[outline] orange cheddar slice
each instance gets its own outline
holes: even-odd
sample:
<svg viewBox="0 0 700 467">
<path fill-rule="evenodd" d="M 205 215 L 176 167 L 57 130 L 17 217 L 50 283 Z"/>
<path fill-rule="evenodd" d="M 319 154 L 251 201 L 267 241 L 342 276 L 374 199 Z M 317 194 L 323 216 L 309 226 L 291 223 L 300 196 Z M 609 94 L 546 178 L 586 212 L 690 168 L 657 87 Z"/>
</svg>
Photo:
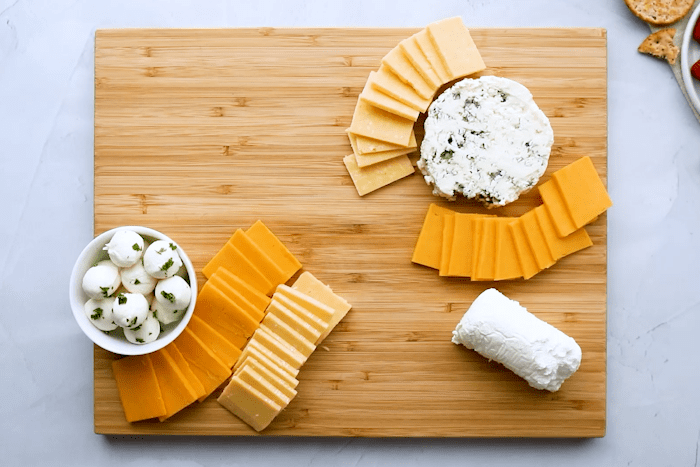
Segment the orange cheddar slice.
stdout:
<svg viewBox="0 0 700 467">
<path fill-rule="evenodd" d="M 472 247 L 474 239 L 474 219 L 481 215 L 475 214 L 454 213 L 454 231 L 453 246 L 450 257 L 448 274 L 449 276 L 468 277 L 472 275 Z"/>
<path fill-rule="evenodd" d="M 258 245 L 280 268 L 284 273 L 282 284 L 287 281 L 301 268 L 301 264 L 297 259 L 287 248 L 267 227 L 263 222 L 258 220 L 246 231 L 250 239 Z"/>
<path fill-rule="evenodd" d="M 439 269 L 439 276 L 447 276 L 450 268 L 450 262 L 453 246 L 453 242 L 455 227 L 455 213 L 451 212 L 445 214 L 443 221 L 444 224 L 442 233 L 441 250 L 441 257 Z"/>
<path fill-rule="evenodd" d="M 237 291 L 259 310 L 263 312 L 269 304 L 271 299 L 267 296 L 254 288 L 237 276 L 224 268 L 218 268 L 212 277 L 216 276 L 221 280 L 225 281 L 229 286 Z"/>
<path fill-rule="evenodd" d="M 202 288 L 198 296 L 195 308 L 195 314 L 199 313 L 200 317 L 216 328 L 215 324 L 227 327 L 234 325 L 241 329 L 246 337 L 252 335 L 259 325 L 259 321 L 253 318 L 235 302 L 220 289 L 209 280 Z M 207 320 L 204 315 L 210 317 Z"/>
<path fill-rule="evenodd" d="M 335 293 L 330 287 L 319 280 L 309 272 L 304 272 L 293 285 L 292 288 L 326 305 L 335 311 L 333 316 L 329 322 L 327 327 L 315 342 L 317 347 L 347 314 L 352 307 L 346 300 Z"/>
<path fill-rule="evenodd" d="M 432 101 L 421 96 L 409 85 L 404 82 L 393 73 L 390 69 L 383 65 L 381 65 L 371 84 L 374 87 L 379 91 L 384 93 L 420 112 L 425 112 Z"/>
<path fill-rule="evenodd" d="M 473 220 L 473 233 L 471 249 L 471 264 L 472 268 L 471 272 L 470 277 L 474 278 L 477 272 L 476 270 L 479 259 L 479 255 L 481 251 L 481 241 L 483 229 L 483 222 L 484 216 L 476 216 Z"/>
<path fill-rule="evenodd" d="M 232 368 L 241 355 L 241 350 L 225 338 L 218 332 L 197 316 L 193 315 L 187 326 L 193 333 L 196 336 L 211 349 L 214 354 L 228 367 Z"/>
<path fill-rule="evenodd" d="M 412 262 L 435 269 L 439 269 L 442 255 L 442 234 L 444 227 L 444 219 L 446 214 L 454 212 L 450 210 L 435 204 L 431 204 L 426 215 L 415 247 L 413 253 Z"/>
<path fill-rule="evenodd" d="M 280 294 L 277 294 L 272 301 L 271 308 L 276 301 L 317 331 L 322 334 L 326 331 L 329 325 L 329 321 L 325 321 L 287 297 Z"/>
<path fill-rule="evenodd" d="M 205 396 L 206 392 L 204 387 L 200 381 L 191 369 L 188 363 L 173 341 L 161 350 L 173 360 L 196 394 L 197 400 Z"/>
<path fill-rule="evenodd" d="M 475 257 L 474 268 L 474 272 L 471 279 L 480 281 L 493 280 L 495 276 L 495 256 L 496 246 L 497 224 L 501 221 L 496 217 L 484 217 L 480 220 L 481 228 L 478 250 L 478 254 Z"/>
<path fill-rule="evenodd" d="M 301 306 L 327 323 L 330 322 L 334 314 L 334 310 L 328 306 L 314 298 L 298 290 L 285 285 L 281 285 L 277 287 L 276 292 Z"/>
<path fill-rule="evenodd" d="M 486 67 L 468 30 L 464 25 L 460 17 L 455 17 L 429 24 L 426 28 L 430 38 L 440 57 L 450 80 L 470 75 L 485 69 Z"/>
<path fill-rule="evenodd" d="M 245 382 L 234 376 L 224 390 L 217 400 L 223 406 L 258 432 L 266 428 L 283 409 L 273 401 Z"/>
<path fill-rule="evenodd" d="M 166 410 L 165 415 L 159 416 L 159 420 L 162 421 L 170 417 L 191 404 L 197 399 L 197 394 L 184 376 L 180 371 L 171 357 L 161 350 L 149 354 L 163 399 Z"/>
<path fill-rule="evenodd" d="M 358 99 L 349 130 L 354 134 L 370 138 L 405 147 L 409 146 L 414 120 L 404 118 L 373 106 L 360 99 Z"/>
<path fill-rule="evenodd" d="M 317 329 L 305 321 L 279 302 L 276 300 L 271 303 L 266 315 L 266 319 L 271 316 L 275 316 L 297 332 L 310 342 L 315 343 L 321 335 L 321 331 Z"/>
<path fill-rule="evenodd" d="M 203 274 L 208 278 L 219 268 L 222 267 L 228 270 L 232 273 L 238 276 L 259 291 L 266 295 L 271 292 L 274 288 L 273 284 L 255 267 L 251 261 L 247 258 L 234 246 L 227 242 L 223 247 L 209 262 L 202 270 Z"/>
<path fill-rule="evenodd" d="M 558 236 L 564 237 L 573 232 L 577 229 L 570 213 L 559 191 L 559 189 L 552 179 L 538 186 L 540 195 L 544 203 L 545 208 L 554 225 Z"/>
<path fill-rule="evenodd" d="M 255 350 L 266 357 L 287 373 L 294 378 L 298 377 L 299 369 L 295 368 L 291 365 L 285 360 L 280 357 L 274 352 L 263 345 L 257 341 L 251 341 L 248 345 L 244 351 L 250 347 L 251 351 Z M 236 370 L 239 365 L 238 365 L 233 369 Z"/>
<path fill-rule="evenodd" d="M 253 361 L 262 366 L 279 380 L 283 382 L 292 389 L 296 388 L 298 384 L 298 380 L 286 369 L 263 353 L 256 346 L 247 346 L 242 353 L 240 358 L 235 367 L 234 374 L 243 366 L 246 365 L 251 364 Z M 291 366 L 289 370 L 294 370 Z"/>
<path fill-rule="evenodd" d="M 592 246 L 592 242 L 585 229 L 581 228 L 564 237 L 559 237 L 545 206 L 541 205 L 534 209 L 539 226 L 543 233 L 551 254 L 556 260 L 587 247 Z"/>
<path fill-rule="evenodd" d="M 555 263 L 556 259 L 551 254 L 544 235 L 538 223 L 535 210 L 531 210 L 519 217 L 521 224 L 536 261 L 538 268 L 542 270 L 551 266 Z"/>
<path fill-rule="evenodd" d="M 262 328 L 259 328 L 251 340 L 257 342 L 274 353 L 294 368 L 298 370 L 306 362 L 306 357 L 290 344 L 284 341 L 281 337 L 270 331 Z"/>
<path fill-rule="evenodd" d="M 497 238 L 497 243 L 495 259 L 496 263 L 494 276 L 494 280 L 508 280 L 523 277 L 517 255 L 515 241 L 512 233 L 508 226 L 509 222 L 513 222 L 513 218 L 499 218 Z"/>
<path fill-rule="evenodd" d="M 308 358 L 315 349 L 315 345 L 276 316 L 268 314 L 261 324 L 262 328 L 281 337 L 286 342 L 290 344 L 300 352 L 304 357 Z"/>
<path fill-rule="evenodd" d="M 287 406 L 291 400 L 291 399 L 270 383 L 258 372 L 250 366 L 246 364 L 235 376 L 236 378 L 247 383 L 259 391 L 267 397 L 283 408 Z"/>
<path fill-rule="evenodd" d="M 368 104 L 403 118 L 413 121 L 418 120 L 419 112 L 411 107 L 376 89 L 371 83 L 374 79 L 375 72 L 371 70 L 368 80 L 359 96 L 359 98 Z"/>
<path fill-rule="evenodd" d="M 229 240 L 229 242 L 246 256 L 257 269 L 261 271 L 266 278 L 275 286 L 288 280 L 285 273 L 276 262 L 272 260 L 270 256 L 255 243 L 248 236 L 243 230 L 237 229 Z"/>
<path fill-rule="evenodd" d="M 399 43 L 399 46 L 404 54 L 425 81 L 432 88 L 437 90 L 443 83 L 434 70 L 420 48 L 415 34 Z"/>
<path fill-rule="evenodd" d="M 112 362 L 112 367 L 125 416 L 128 422 L 132 422 L 165 416 L 167 412 L 159 384 L 149 354 L 140 356 L 129 356 Z"/>
<path fill-rule="evenodd" d="M 412 87 L 418 95 L 425 99 L 432 99 L 433 95 L 437 88 L 426 82 L 420 74 L 404 54 L 400 47 L 395 47 L 383 57 L 381 63 L 393 72 L 399 79 Z"/>
<path fill-rule="evenodd" d="M 231 286 L 229 282 L 223 279 L 219 274 L 215 273 L 209 280 L 210 283 L 222 292 L 242 310 L 254 320 L 260 322 L 264 315 L 264 310 L 259 309 L 240 293 L 236 289 Z"/>
<path fill-rule="evenodd" d="M 450 79 L 446 69 L 445 68 L 438 52 L 429 36 L 427 29 L 424 29 L 415 34 L 417 44 L 435 72 L 439 77 L 441 84 L 447 83 Z"/>
<path fill-rule="evenodd" d="M 507 224 L 511 232 L 515 246 L 519 265 L 524 279 L 528 279 L 532 277 L 540 271 L 531 248 L 528 241 L 520 218 L 517 218 Z"/>
<path fill-rule="evenodd" d="M 612 206 L 612 202 L 603 183 L 598 174 L 590 157 L 586 156 L 553 173 L 552 177 L 573 220 L 575 227 L 579 228 L 591 222 Z M 567 230 L 562 229 L 562 234 L 567 235 Z"/>
<path fill-rule="evenodd" d="M 280 378 L 277 373 L 268 369 L 267 365 L 263 364 L 255 357 L 249 357 L 245 362 L 234 374 L 234 376 L 238 375 L 245 367 L 249 367 L 258 373 L 269 383 L 291 400 L 296 396 L 297 392 L 294 388 L 298 385 L 298 381 L 293 377 L 294 386 L 288 383 L 286 379 Z M 285 376 L 289 377 L 289 375 L 285 375 Z"/>
<path fill-rule="evenodd" d="M 181 334 L 174 341 L 176 345 L 181 351 L 192 371 L 203 385 L 206 393 L 198 399 L 202 401 L 224 382 L 232 374 L 232 370 L 214 354 L 212 350 L 192 332 L 189 328 L 185 328 Z"/>
</svg>

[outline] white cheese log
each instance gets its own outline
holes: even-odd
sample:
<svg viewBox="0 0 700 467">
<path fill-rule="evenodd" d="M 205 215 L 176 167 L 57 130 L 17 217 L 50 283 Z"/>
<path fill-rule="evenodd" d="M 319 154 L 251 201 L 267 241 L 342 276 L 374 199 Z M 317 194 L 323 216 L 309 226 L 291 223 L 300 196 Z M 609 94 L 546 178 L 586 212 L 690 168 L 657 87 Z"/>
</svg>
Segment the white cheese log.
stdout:
<svg viewBox="0 0 700 467">
<path fill-rule="evenodd" d="M 578 369 L 581 361 L 581 349 L 574 339 L 529 312 L 517 302 L 509 299 L 495 289 L 488 289 L 476 298 L 453 332 L 452 342 L 463 345 L 489 359 L 497 361 L 524 379 L 535 389 L 545 389 L 553 392 L 558 390 L 563 382 Z"/>
</svg>

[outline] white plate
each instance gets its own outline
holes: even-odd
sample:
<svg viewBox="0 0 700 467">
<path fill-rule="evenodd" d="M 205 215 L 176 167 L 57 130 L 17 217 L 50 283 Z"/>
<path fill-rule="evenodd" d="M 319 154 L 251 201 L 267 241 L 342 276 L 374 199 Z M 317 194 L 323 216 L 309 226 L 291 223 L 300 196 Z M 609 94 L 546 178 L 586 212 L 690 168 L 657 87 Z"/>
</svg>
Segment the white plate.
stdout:
<svg viewBox="0 0 700 467">
<path fill-rule="evenodd" d="M 682 75 L 687 92 L 697 112 L 700 112 L 700 80 L 695 79 L 690 73 L 691 66 L 700 59 L 700 44 L 693 39 L 693 31 L 700 15 L 700 5 L 698 5 L 693 12 L 688 23 L 684 36 L 681 49 L 681 69 Z"/>
</svg>

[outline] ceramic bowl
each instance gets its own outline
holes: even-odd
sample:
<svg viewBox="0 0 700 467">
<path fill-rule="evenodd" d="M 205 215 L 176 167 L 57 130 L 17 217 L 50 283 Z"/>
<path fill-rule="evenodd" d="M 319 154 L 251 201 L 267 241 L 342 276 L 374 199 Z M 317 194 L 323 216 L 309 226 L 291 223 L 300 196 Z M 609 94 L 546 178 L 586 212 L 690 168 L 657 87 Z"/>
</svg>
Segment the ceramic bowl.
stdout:
<svg viewBox="0 0 700 467">
<path fill-rule="evenodd" d="M 700 111 L 700 80 L 696 79 L 691 75 L 690 70 L 693 64 L 700 60 L 700 45 L 693 37 L 693 31 L 700 17 L 700 5 L 698 5 L 693 12 L 689 20 L 687 27 L 685 31 L 681 48 L 681 67 L 682 77 L 687 91 L 693 105 L 698 113 Z"/>
</svg>

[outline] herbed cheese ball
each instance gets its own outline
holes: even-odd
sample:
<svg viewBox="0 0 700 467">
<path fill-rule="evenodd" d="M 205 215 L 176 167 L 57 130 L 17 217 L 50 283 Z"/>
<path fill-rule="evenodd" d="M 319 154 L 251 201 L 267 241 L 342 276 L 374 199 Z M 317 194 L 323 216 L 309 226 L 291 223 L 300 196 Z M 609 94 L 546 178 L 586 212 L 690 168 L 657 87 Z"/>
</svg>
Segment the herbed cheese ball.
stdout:
<svg viewBox="0 0 700 467">
<path fill-rule="evenodd" d="M 84 308 L 86 315 L 94 326 L 103 331 L 111 331 L 117 328 L 117 324 L 113 320 L 113 311 L 112 313 L 114 299 L 110 297 L 111 298 L 97 299 L 90 299 L 85 303 Z"/>
<path fill-rule="evenodd" d="M 115 233 L 110 241 L 105 245 L 104 250 L 106 250 L 112 262 L 119 267 L 130 267 L 140 260 L 143 254 L 144 248 L 144 241 L 142 237 L 134 231 L 128 230 L 120 230 Z"/>
<path fill-rule="evenodd" d="M 155 299 L 163 307 L 175 310 L 183 310 L 187 308 L 191 300 L 191 289 L 188 283 L 180 276 L 175 276 L 159 281 L 155 288 Z"/>
<path fill-rule="evenodd" d="M 149 311 L 144 321 L 139 325 L 133 328 L 124 328 L 124 334 L 128 341 L 135 344 L 146 344 L 155 341 L 158 337 L 160 333 L 160 322 L 154 317 L 153 313 Z"/>
<path fill-rule="evenodd" d="M 121 281 L 118 267 L 113 264 L 110 260 L 104 260 L 99 262 L 85 273 L 82 283 L 82 288 L 89 298 L 94 299 L 100 299 L 110 297 L 117 290 L 121 283 Z"/>
<path fill-rule="evenodd" d="M 134 328 L 143 323 L 147 316 L 149 311 L 149 304 L 146 298 L 142 294 L 122 293 L 116 296 L 112 309 L 114 322 L 118 325 L 124 328 Z"/>
<path fill-rule="evenodd" d="M 126 290 L 131 293 L 140 293 L 144 295 L 151 294 L 154 290 L 158 281 L 154 277 L 147 273 L 143 265 L 139 260 L 136 263 L 129 267 L 121 269 L 120 274 L 122 283 Z"/>
<path fill-rule="evenodd" d="M 147 273 L 158 279 L 163 279 L 174 276 L 179 270 L 183 263 L 178 253 L 176 243 L 159 240 L 152 243 L 146 250 L 143 257 L 143 264 Z"/>
</svg>

